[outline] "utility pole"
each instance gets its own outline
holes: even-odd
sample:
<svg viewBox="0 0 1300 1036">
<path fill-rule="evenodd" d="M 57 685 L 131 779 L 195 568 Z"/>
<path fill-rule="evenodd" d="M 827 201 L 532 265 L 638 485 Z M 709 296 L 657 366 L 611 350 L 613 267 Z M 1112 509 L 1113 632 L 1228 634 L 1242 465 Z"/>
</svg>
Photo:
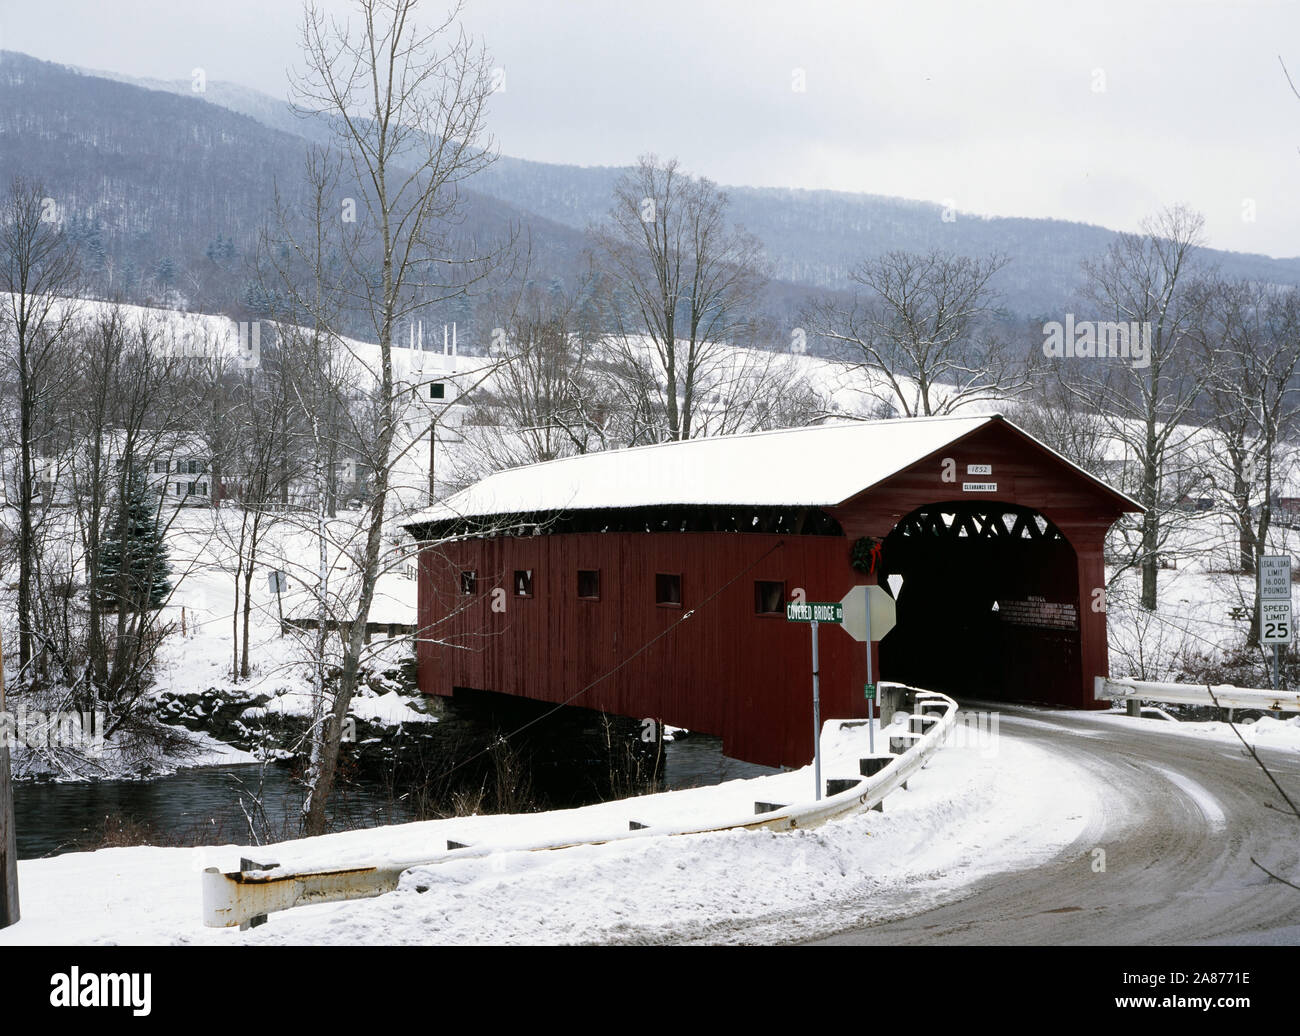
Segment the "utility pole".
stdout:
<svg viewBox="0 0 1300 1036">
<path fill-rule="evenodd" d="M 16 839 L 13 798 L 13 789 L 11 779 L 8 741 L 7 737 L 0 737 L 0 929 L 13 925 L 20 919 Z M 3 646 L 0 640 L 0 717 L 4 717 L 6 708 L 3 663 Z M 10 728 L 11 724 L 0 724 L 0 731 Z"/>
</svg>

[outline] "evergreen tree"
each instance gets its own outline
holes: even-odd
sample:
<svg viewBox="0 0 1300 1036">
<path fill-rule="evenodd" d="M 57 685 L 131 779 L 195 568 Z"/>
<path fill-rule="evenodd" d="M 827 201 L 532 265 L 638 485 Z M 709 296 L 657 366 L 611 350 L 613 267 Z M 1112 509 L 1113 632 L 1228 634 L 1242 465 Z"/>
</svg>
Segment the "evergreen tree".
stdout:
<svg viewBox="0 0 1300 1036">
<path fill-rule="evenodd" d="M 171 257 L 165 256 L 159 260 L 155 267 L 154 274 L 154 280 L 161 287 L 170 287 L 175 281 L 177 273 L 176 265 Z"/>
<path fill-rule="evenodd" d="M 124 510 L 111 516 L 101 545 L 95 591 L 102 606 L 109 609 L 137 612 L 161 607 L 171 590 L 168 552 L 150 500 L 151 494 L 141 478 L 133 472 L 128 476 Z M 123 583 L 122 575 L 124 568 L 127 574 Z"/>
</svg>

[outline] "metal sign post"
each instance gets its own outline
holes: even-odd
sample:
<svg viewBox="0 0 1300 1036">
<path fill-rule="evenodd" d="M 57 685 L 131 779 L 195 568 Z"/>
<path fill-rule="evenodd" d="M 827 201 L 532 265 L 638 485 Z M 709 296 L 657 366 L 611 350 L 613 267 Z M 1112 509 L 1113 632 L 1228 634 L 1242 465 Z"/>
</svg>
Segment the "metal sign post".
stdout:
<svg viewBox="0 0 1300 1036">
<path fill-rule="evenodd" d="M 865 644 L 866 650 L 866 671 L 868 714 L 869 752 L 874 756 L 874 684 L 872 668 L 872 639 L 869 634 Z M 865 620 L 866 629 L 871 632 L 872 626 L 871 601 L 872 596 L 869 591 L 864 594 Z"/>
<path fill-rule="evenodd" d="M 818 623 L 815 619 L 810 622 L 812 645 L 813 722 L 815 799 L 820 800 L 822 787 L 821 778 L 819 675 L 818 630 Z"/>
<path fill-rule="evenodd" d="M 865 694 L 867 702 L 868 716 L 869 744 L 869 752 L 874 755 L 874 734 L 875 712 L 874 706 L 876 691 L 876 687 L 874 683 L 868 682 L 865 688 Z"/>
<path fill-rule="evenodd" d="M 1284 555 L 1267 555 L 1261 557 L 1258 576 L 1259 581 L 1260 613 L 1259 639 L 1261 644 L 1271 644 L 1273 649 L 1273 690 L 1280 689 L 1279 645 L 1292 643 L 1294 638 L 1292 617 L 1291 582 L 1291 557 Z"/>
<path fill-rule="evenodd" d="M 861 585 L 851 588 L 840 602 L 843 607 L 843 629 L 856 640 L 866 643 L 866 697 L 868 705 L 869 733 L 869 749 L 874 755 L 874 705 L 876 686 L 873 672 L 872 643 L 881 639 L 894 628 L 896 621 L 895 601 L 878 585 Z"/>
<path fill-rule="evenodd" d="M 838 602 L 817 602 L 813 603 L 787 603 L 786 608 L 787 621 L 810 622 L 812 643 L 812 677 L 813 699 L 815 800 L 822 799 L 821 767 L 819 677 L 818 627 L 820 622 L 842 623 L 844 616 L 843 604 Z"/>
<path fill-rule="evenodd" d="M 13 925 L 20 919 L 15 819 L 14 815 L 13 792 L 10 773 L 8 741 L 7 736 L 0 740 L 0 929 Z M 0 642 L 0 717 L 6 712 L 3 664 L 3 648 Z"/>
</svg>

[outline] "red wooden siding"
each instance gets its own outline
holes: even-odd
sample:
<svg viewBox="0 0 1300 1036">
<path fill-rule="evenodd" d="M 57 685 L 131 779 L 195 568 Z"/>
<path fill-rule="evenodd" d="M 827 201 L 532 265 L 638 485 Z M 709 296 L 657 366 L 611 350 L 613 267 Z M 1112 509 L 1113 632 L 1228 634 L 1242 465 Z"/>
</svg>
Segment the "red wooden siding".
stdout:
<svg viewBox="0 0 1300 1036">
<path fill-rule="evenodd" d="M 611 533 L 555 535 L 462 542 L 423 552 L 419 619 L 426 638 L 420 645 L 420 687 L 427 693 L 447 695 L 456 687 L 495 691 L 662 721 L 722 737 L 727 755 L 773 765 L 812 757 L 810 627 L 754 612 L 754 582 L 777 581 L 804 589 L 808 600 L 838 600 L 856 581 L 844 539 L 729 533 Z M 823 714 L 831 717 L 865 714 L 860 695 L 849 693 L 865 679 L 865 650 L 840 630 L 821 626 L 821 664 L 847 680 L 822 681 Z M 681 573 L 682 607 L 655 605 L 655 575 Z M 577 596 L 578 569 L 600 570 L 600 600 L 592 601 Z M 523 600 L 508 593 L 514 569 L 534 569 L 533 598 Z M 478 593 L 470 599 L 457 594 L 460 570 L 478 572 Z M 494 589 L 506 589 L 504 611 L 493 611 Z M 582 690 L 634 654 L 612 675 Z M 670 634 L 654 639 L 682 619 Z"/>
<path fill-rule="evenodd" d="M 852 585 L 869 581 L 849 566 L 849 546 L 859 535 L 885 537 L 905 514 L 945 500 L 1016 504 L 1036 509 L 1062 530 L 1072 551 L 1058 543 L 1053 563 L 1004 578 L 1008 594 L 1046 588 L 1049 601 L 1073 601 L 1080 625 L 1063 649 L 1047 634 L 1004 632 L 1009 676 L 1020 686 L 1039 678 L 1045 693 L 1034 697 L 1074 707 L 1092 707 L 1092 676 L 1107 674 L 1105 613 L 1092 607 L 1092 588 L 1105 586 L 1100 552 L 1105 531 L 1128 505 L 1001 422 L 992 423 L 831 511 L 844 528 L 845 537 L 722 533 L 583 533 L 468 540 L 422 551 L 419 590 L 419 680 L 424 693 L 450 695 L 458 687 L 512 694 L 665 722 L 722 737 L 726 754 L 766 765 L 803 765 L 812 755 L 809 625 L 754 613 L 755 581 L 784 581 L 788 597 L 801 587 L 808 601 L 838 601 Z M 822 716 L 864 716 L 865 648 L 838 628 L 821 626 Z M 683 602 L 680 608 L 655 605 L 655 576 L 680 572 Z M 578 598 L 578 570 L 600 570 L 600 600 Z M 533 570 L 533 597 L 521 599 L 512 593 L 511 576 L 518 569 Z M 459 592 L 461 570 L 477 572 L 477 593 L 467 598 Z M 966 481 L 997 482 L 997 493 L 964 493 Z M 944 458 L 956 461 L 956 483 L 942 481 Z M 967 464 L 990 464 L 992 475 L 967 476 Z M 944 651 L 942 641 L 915 650 Z"/>
</svg>

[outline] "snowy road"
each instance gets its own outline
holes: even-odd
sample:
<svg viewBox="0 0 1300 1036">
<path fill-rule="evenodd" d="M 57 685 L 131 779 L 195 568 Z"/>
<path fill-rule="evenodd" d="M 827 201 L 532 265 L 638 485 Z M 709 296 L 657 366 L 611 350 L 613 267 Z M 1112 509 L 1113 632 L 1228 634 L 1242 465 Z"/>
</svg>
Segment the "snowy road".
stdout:
<svg viewBox="0 0 1300 1036">
<path fill-rule="evenodd" d="M 1088 773 L 1097 803 L 1082 834 L 1054 858 L 1031 869 L 978 879 L 958 900 L 908 916 L 857 927 L 817 941 L 823 944 L 1110 944 L 1257 943 L 1300 944 L 1300 892 L 1268 878 L 1250 859 L 1293 881 L 1300 875 L 1300 820 L 1284 815 L 1285 803 L 1256 764 L 1235 744 L 1153 732 L 1151 724 L 1128 730 L 1122 720 L 1001 707 L 1001 738 L 1033 745 Z M 1300 758 L 1296 752 L 1263 748 L 1260 754 L 1293 800 L 1300 799 Z"/>
</svg>

